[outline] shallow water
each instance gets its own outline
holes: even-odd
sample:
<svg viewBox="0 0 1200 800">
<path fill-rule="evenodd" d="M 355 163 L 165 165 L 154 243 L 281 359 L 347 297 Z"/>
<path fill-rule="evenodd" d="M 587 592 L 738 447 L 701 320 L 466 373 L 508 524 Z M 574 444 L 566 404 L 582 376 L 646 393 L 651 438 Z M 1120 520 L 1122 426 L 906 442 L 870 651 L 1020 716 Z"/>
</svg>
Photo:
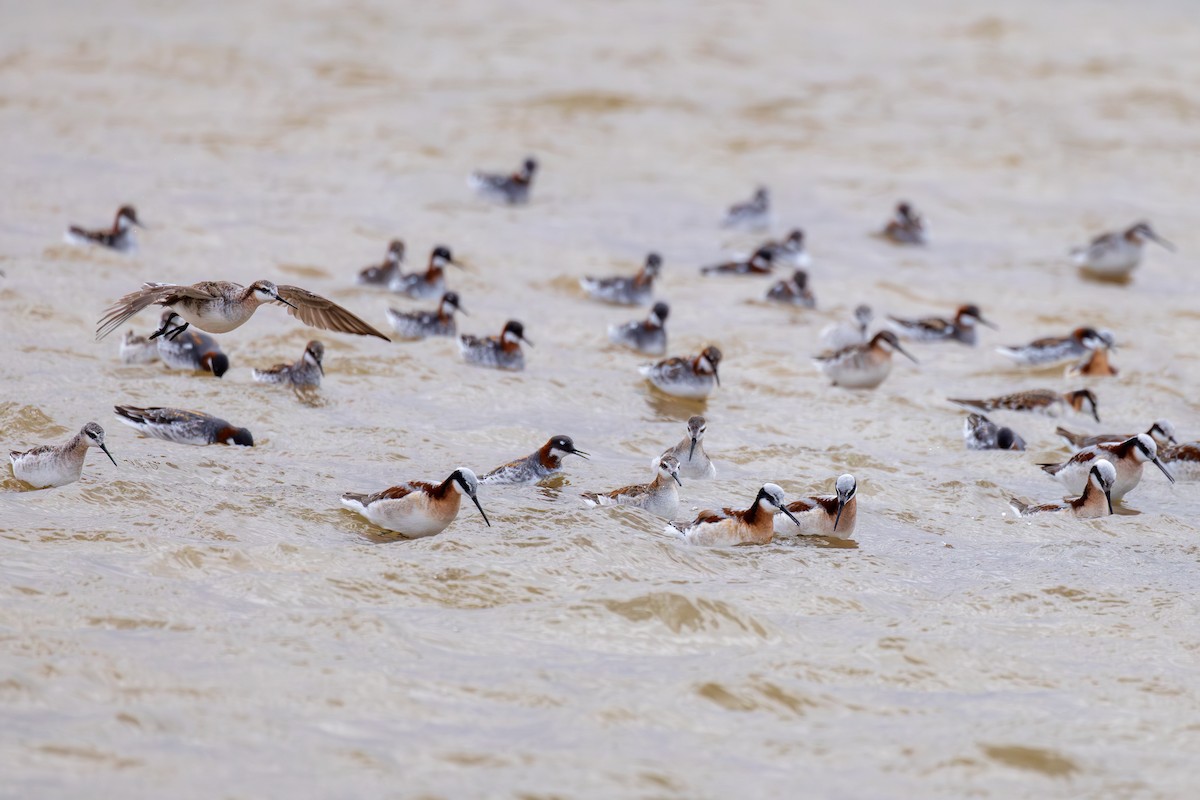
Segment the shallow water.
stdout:
<svg viewBox="0 0 1200 800">
<path fill-rule="evenodd" d="M 634 3 L 457 2 L 426 6 L 264 2 L 168 8 L 120 2 L 9 5 L 0 35 L 0 132 L 8 191 L 0 195 L 0 322 L 9 355 L 0 362 L 0 430 L 10 450 L 66 438 L 91 418 L 106 426 L 118 469 L 93 451 L 79 484 L 25 494 L 9 475 L 0 484 L 0 761 L 4 796 L 183 796 L 724 796 L 734 794 L 841 797 L 1185 796 L 1198 782 L 1196 486 L 1149 473 L 1118 517 L 1085 523 L 1012 520 L 1007 496 L 1049 501 L 1062 493 L 1032 463 L 1066 457 L 1047 418 L 998 416 L 1031 442 L 1028 454 L 965 453 L 951 397 L 1081 385 L 1058 372 L 1012 370 L 991 348 L 1092 323 L 1117 332 L 1119 378 L 1094 380 L 1103 426 L 1073 418 L 1074 427 L 1139 430 L 1163 416 L 1197 439 L 1194 188 L 1200 176 L 1200 65 L 1191 57 L 1200 27 L 1189 3 L 1027 3 L 987 13 L 936 0 L 800 8 L 783 2 L 652 7 Z M 351 283 L 395 235 L 408 241 L 411 267 L 442 242 L 472 267 L 448 276 L 469 312 L 459 330 L 491 334 L 515 316 L 536 343 L 520 376 L 464 367 L 451 340 L 393 344 L 307 330 L 273 308 L 221 340 L 234 366 L 221 380 L 117 363 L 118 334 L 97 344 L 90 336 L 103 307 L 144 280 L 290 281 L 334 298 L 382 327 L 385 308 L 419 305 Z M 588 303 L 575 287 L 578 275 L 634 270 L 651 248 L 663 253 L 672 353 L 722 348 L 722 386 L 704 407 L 719 480 L 684 485 L 684 506 L 745 505 L 767 479 L 791 492 L 828 491 L 840 471 L 858 476 L 861 506 L 854 548 L 793 541 L 731 551 L 686 548 L 636 511 L 583 509 L 576 495 L 650 478 L 649 459 L 680 438 L 694 406 L 653 395 L 635 369 L 645 359 L 607 346 L 605 326 L 645 313 Z M 444 535 L 396 543 L 337 505 L 338 494 L 498 465 L 560 432 L 593 454 L 546 488 L 483 489 L 491 530 L 469 505 Z M 863 302 L 896 315 L 942 313 L 971 300 L 1000 325 L 978 348 L 918 346 L 877 392 L 832 390 L 810 365 L 819 330 Z M 818 312 L 788 311 L 758 302 L 769 281 L 698 278 L 696 268 L 757 241 L 714 226 L 721 210 L 762 181 L 773 188 L 776 235 L 800 224 L 809 232 Z M 110 415 L 112 404 L 173 405 L 216 413 L 255 432 L 255 449 L 182 447 L 140 438 Z M 1063 255 L 1095 233 L 1145 217 L 1178 246 L 1176 255 L 1152 247 L 1129 286 L 1083 282 Z M 496 208 L 469 195 L 463 179 L 472 167 L 510 168 L 528 151 L 543 163 L 529 208 Z M 121 202 L 135 202 L 149 229 L 132 257 L 59 245 L 65 224 L 101 225 Z M 325 341 L 327 378 L 316 404 L 251 382 L 249 367 L 294 360 L 311 337 Z M 869 236 L 903 195 L 932 220 L 932 247 L 899 251 Z"/>
</svg>

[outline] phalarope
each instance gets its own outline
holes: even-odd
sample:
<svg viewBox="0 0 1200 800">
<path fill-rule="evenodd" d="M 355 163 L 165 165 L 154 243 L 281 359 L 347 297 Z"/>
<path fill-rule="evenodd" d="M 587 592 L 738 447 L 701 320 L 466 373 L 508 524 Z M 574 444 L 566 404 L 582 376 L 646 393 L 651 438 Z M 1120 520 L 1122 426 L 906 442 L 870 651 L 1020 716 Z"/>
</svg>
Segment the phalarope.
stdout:
<svg viewBox="0 0 1200 800">
<path fill-rule="evenodd" d="M 480 482 L 490 485 L 523 484 L 536 483 L 561 471 L 563 458 L 569 455 L 577 455 L 587 460 L 589 454 L 576 448 L 571 436 L 557 435 L 552 437 L 534 453 L 499 466 L 483 475 Z"/>
<path fill-rule="evenodd" d="M 786 506 L 783 490 L 775 484 L 767 483 L 759 491 L 750 507 L 744 510 L 736 510 L 729 508 L 701 511 L 691 524 L 672 522 L 665 530 L 679 536 L 691 544 L 709 546 L 732 546 L 748 544 L 769 544 L 774 536 L 774 519 L 776 513 L 782 513 L 799 526 L 799 522 Z"/>
<path fill-rule="evenodd" d="M 518 172 L 508 174 L 492 174 L 479 171 L 473 172 L 468 178 L 468 185 L 480 195 L 513 205 L 528 203 L 532 181 L 538 166 L 535 158 L 527 157 Z"/>
<path fill-rule="evenodd" d="M 1026 447 L 1026 441 L 1010 428 L 998 426 L 982 414 L 971 413 L 964 422 L 963 434 L 966 447 L 970 450 L 1005 450 L 1024 451 Z"/>
<path fill-rule="evenodd" d="M 458 468 L 439 484 L 417 481 L 408 482 L 372 494 L 344 493 L 340 500 L 344 507 L 362 515 L 376 526 L 399 533 L 407 538 L 421 538 L 441 534 L 458 515 L 463 494 L 473 501 L 488 527 L 490 523 L 477 497 L 479 483 L 474 473 L 468 468 Z"/>
<path fill-rule="evenodd" d="M 137 334 L 132 330 L 127 330 L 119 346 L 119 354 L 121 362 L 125 364 L 147 364 L 155 362 L 159 359 L 157 340 L 153 340 L 148 337 Z"/>
<path fill-rule="evenodd" d="M 1111 490 L 1112 499 L 1119 501 L 1141 481 L 1145 463 L 1150 462 L 1159 468 L 1172 484 L 1175 478 L 1158 456 L 1157 447 L 1153 439 L 1148 434 L 1139 434 L 1122 442 L 1108 442 L 1090 446 L 1078 452 L 1065 462 L 1054 464 L 1039 464 L 1046 473 L 1059 480 L 1072 491 L 1082 491 L 1091 467 L 1098 459 L 1106 459 L 1116 468 L 1116 479 Z"/>
<path fill-rule="evenodd" d="M 200 412 L 161 407 L 142 408 L 117 405 L 114 410 L 120 421 L 135 428 L 144 435 L 176 443 L 200 446 L 214 444 L 253 446 L 253 437 L 247 429 L 237 427 L 222 419 Z"/>
<path fill-rule="evenodd" d="M 1091 351 L 1101 348 L 1109 348 L 1114 346 L 1114 338 L 1111 331 L 1099 331 L 1090 327 L 1079 327 L 1066 336 L 1040 338 L 1024 345 L 997 347 L 996 351 L 1020 364 L 1028 366 L 1051 366 L 1082 358 Z"/>
<path fill-rule="evenodd" d="M 820 333 L 820 338 L 823 345 L 831 351 L 837 351 L 852 345 L 865 344 L 868 340 L 868 331 L 873 318 L 872 310 L 869 305 L 861 304 L 854 309 L 855 323 L 845 321 L 831 324 L 823 328 Z"/>
<path fill-rule="evenodd" d="M 433 336 L 455 336 L 457 331 L 454 316 L 455 311 L 467 314 L 466 310 L 461 307 L 458 294 L 454 292 L 446 292 L 442 297 L 436 310 L 430 311 L 402 312 L 391 308 L 387 309 L 387 317 L 391 326 L 402 339 L 420 339 Z"/>
<path fill-rule="evenodd" d="M 773 252 L 766 248 L 759 248 L 749 259 L 732 261 L 710 266 L 702 267 L 700 273 L 706 275 L 768 275 L 773 273 Z"/>
<path fill-rule="evenodd" d="M 140 311 L 152 305 L 162 306 L 175 312 L 186 322 L 172 330 L 160 328 L 151 338 L 163 335 L 178 336 L 189 324 L 210 333 L 226 333 L 244 324 L 262 304 L 278 302 L 288 306 L 290 314 L 309 326 L 340 332 L 373 336 L 390 341 L 386 336 L 338 304 L 296 286 L 281 285 L 259 280 L 247 287 L 236 283 L 221 281 L 207 281 L 188 286 L 147 282 L 142 288 L 119 299 L 98 322 L 97 339 L 102 339 Z"/>
<path fill-rule="evenodd" d="M 73 437 L 63 445 L 44 445 L 25 451 L 11 451 L 9 455 L 12 471 L 16 478 L 36 488 L 47 488 L 65 485 L 80 480 L 88 448 L 99 447 L 116 466 L 115 459 L 106 447 L 104 430 L 96 422 L 89 422 Z"/>
<path fill-rule="evenodd" d="M 802 269 L 796 269 L 791 277 L 777 282 L 766 292 L 766 300 L 811 309 L 816 307 L 815 297 L 812 291 L 808 286 L 808 273 Z"/>
<path fill-rule="evenodd" d="M 685 398 L 699 399 L 707 397 L 713 390 L 715 386 L 719 386 L 718 366 L 722 358 L 720 350 L 711 344 L 695 357 L 674 357 L 652 364 L 642 365 L 639 370 L 656 388 L 667 394 Z"/>
<path fill-rule="evenodd" d="M 897 204 L 893 218 L 889 221 L 879 235 L 896 244 L 909 245 L 926 245 L 926 222 L 909 203 L 901 201 Z"/>
<path fill-rule="evenodd" d="M 524 353 L 519 345 L 523 342 L 532 347 L 533 343 L 525 337 L 523 324 L 517 321 L 509 320 L 499 337 L 482 337 L 466 334 L 459 337 L 460 350 L 466 363 L 478 366 L 513 371 L 523 370 L 525 365 Z"/>
<path fill-rule="evenodd" d="M 90 230 L 75 226 L 70 226 L 64 237 L 65 241 L 70 244 L 87 245 L 99 245 L 123 252 L 128 252 L 136 249 L 136 242 L 133 237 L 132 226 L 145 227 L 138 219 L 134 206 L 124 205 L 117 212 L 111 229 Z"/>
<path fill-rule="evenodd" d="M 297 388 L 318 388 L 324 375 L 323 360 L 325 349 L 323 343 L 316 340 L 308 341 L 302 356 L 292 364 L 278 364 L 266 369 L 253 369 L 253 378 L 256 382 L 268 384 L 288 384 Z"/>
<path fill-rule="evenodd" d="M 665 322 L 669 315 L 669 305 L 662 301 L 655 303 L 648 318 L 643 321 L 633 321 L 618 325 L 611 325 L 608 329 L 608 336 L 611 342 L 651 355 L 660 355 L 667 350 L 667 333 L 665 329 Z"/>
<path fill-rule="evenodd" d="M 415 299 L 429 299 L 440 297 L 445 291 L 445 266 L 450 265 L 458 266 L 461 270 L 462 265 L 454 260 L 449 247 L 438 245 L 431 253 L 426 271 L 394 275 L 388 285 L 391 291 Z"/>
<path fill-rule="evenodd" d="M 782 513 L 774 515 L 774 533 L 781 534 L 819 535 L 833 538 L 848 539 L 853 535 L 856 526 L 857 508 L 857 485 L 853 474 L 843 474 L 835 481 L 835 494 L 806 496 L 787 504 L 785 508 L 791 515 L 790 519 Z"/>
<path fill-rule="evenodd" d="M 682 486 L 679 476 L 680 463 L 673 456 L 665 455 L 655 461 L 655 477 L 651 483 L 632 485 L 603 493 L 586 493 L 582 495 L 585 504 L 592 507 L 603 506 L 624 505 L 637 507 L 661 517 L 670 518 L 677 512 L 679 504 L 678 486 Z"/>
<path fill-rule="evenodd" d="M 1097 422 L 1099 422 L 1096 397 L 1091 390 L 1083 389 L 1063 393 L 1051 390 L 1036 389 L 985 399 L 962 399 L 950 398 L 949 401 L 965 408 L 983 413 L 1000 409 L 1043 414 L 1050 416 L 1058 416 L 1068 409 L 1080 414 L 1090 413 Z"/>
<path fill-rule="evenodd" d="M 892 353 L 897 351 L 915 363 L 920 363 L 902 347 L 893 332 L 880 330 L 868 343 L 849 346 L 835 352 L 829 352 L 816 356 L 813 360 L 816 365 L 836 386 L 858 389 L 872 389 L 880 385 L 892 370 Z"/>
<path fill-rule="evenodd" d="M 1125 280 L 1139 264 L 1142 257 L 1144 245 L 1147 240 L 1154 241 L 1169 251 L 1174 252 L 1174 245 L 1159 236 L 1147 222 L 1142 221 L 1135 224 L 1123 232 L 1109 232 L 1094 238 L 1087 246 L 1073 249 L 1071 255 L 1076 264 L 1088 275 L 1110 280 Z"/>
<path fill-rule="evenodd" d="M 703 440 L 707 427 L 706 418 L 700 415 L 694 415 L 688 419 L 686 435 L 679 443 L 665 451 L 661 457 L 673 456 L 680 464 L 681 475 L 690 479 L 713 479 L 716 475 L 716 468 L 703 446 Z"/>
<path fill-rule="evenodd" d="M 1107 516 L 1113 514 L 1111 491 L 1117 476 L 1116 470 L 1111 463 L 1104 459 L 1097 459 L 1088 471 L 1081 496 L 1068 502 L 1052 503 L 1040 505 L 1029 505 L 1014 497 L 1008 503 L 1019 516 L 1026 516 L 1039 513 L 1062 513 L 1076 518 L 1087 519 Z"/>
<path fill-rule="evenodd" d="M 995 329 L 995 325 L 983 317 L 979 307 L 973 304 L 959 306 L 953 319 L 949 320 L 937 317 L 928 317 L 916 319 L 904 319 L 888 315 L 888 324 L 899 335 L 904 338 L 922 342 L 945 341 L 955 341 L 974 347 L 977 342 L 976 323 Z"/>
<path fill-rule="evenodd" d="M 1191 481 L 1200 479 L 1200 442 L 1188 442 L 1160 449 L 1160 457 L 1163 462 L 1170 465 L 1173 474 L 1179 479 Z"/>
<path fill-rule="evenodd" d="M 802 230 L 797 228 L 792 230 L 784 240 L 771 240 L 763 244 L 761 249 L 769 251 L 772 255 L 774 264 L 790 264 L 799 269 L 811 267 L 811 258 L 807 250 L 805 236 Z"/>
<path fill-rule="evenodd" d="M 1073 432 L 1061 426 L 1055 429 L 1055 434 L 1062 438 L 1067 444 L 1080 449 L 1107 442 L 1122 442 L 1134 437 L 1135 433 L 1117 434 L 1109 434 L 1105 433 L 1092 435 Z M 1166 419 L 1161 419 L 1156 421 L 1145 431 L 1155 442 L 1160 452 L 1169 446 L 1177 444 L 1174 425 Z"/>
<path fill-rule="evenodd" d="M 762 230 L 770 227 L 770 211 L 769 194 L 766 187 L 758 187 L 750 200 L 735 204 L 728 209 L 721 223 L 723 227 L 740 228 L 748 230 Z"/>
<path fill-rule="evenodd" d="M 197 330 L 182 331 L 170 336 L 164 335 L 154 340 L 159 358 L 171 369 L 208 372 L 219 378 L 228 370 L 230 364 L 228 357 L 214 338 Z M 160 321 L 160 330 L 170 330 L 187 328 L 185 321 L 176 313 L 168 309 L 164 311 Z"/>
<path fill-rule="evenodd" d="M 366 267 L 359 272 L 356 281 L 359 285 L 389 285 L 391 281 L 401 274 L 401 267 L 405 254 L 405 244 L 401 239 L 391 241 L 382 263 Z"/>
<path fill-rule="evenodd" d="M 653 293 L 653 284 L 661 272 L 662 260 L 658 254 L 651 252 L 647 257 L 644 265 L 634 277 L 621 276 L 601 278 L 586 276 L 580 279 L 580 286 L 591 298 L 605 302 L 620 305 L 645 305 L 651 301 Z"/>
<path fill-rule="evenodd" d="M 1110 351 L 1116 348 L 1108 347 L 1100 347 L 1086 353 L 1080 361 L 1066 368 L 1065 373 L 1066 377 L 1085 376 L 1099 377 L 1104 376 L 1116 376 L 1120 371 L 1110 363 Z"/>
</svg>

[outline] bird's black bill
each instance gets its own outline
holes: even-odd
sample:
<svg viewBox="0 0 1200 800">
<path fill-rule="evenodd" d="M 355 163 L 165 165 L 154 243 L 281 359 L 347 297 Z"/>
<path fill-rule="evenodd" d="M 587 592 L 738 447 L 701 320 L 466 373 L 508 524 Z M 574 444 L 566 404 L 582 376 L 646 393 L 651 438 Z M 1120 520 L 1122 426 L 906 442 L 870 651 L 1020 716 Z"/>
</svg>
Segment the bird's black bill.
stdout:
<svg viewBox="0 0 1200 800">
<path fill-rule="evenodd" d="M 1109 492 L 1106 489 L 1105 493 L 1108 506 L 1109 515 L 1114 514 L 1110 490 Z"/>
<path fill-rule="evenodd" d="M 577 449 L 572 449 L 569 453 L 588 459 L 590 454 L 585 452 Z"/>
<path fill-rule="evenodd" d="M 277 301 L 295 309 L 298 308 L 294 304 L 276 294 L 275 298 Z"/>
<path fill-rule="evenodd" d="M 784 507 L 780 507 L 780 512 L 786 515 L 790 519 L 798 526 L 800 526 L 798 519 L 794 515 L 794 514 Z"/>
<path fill-rule="evenodd" d="M 476 495 L 471 495 L 471 498 L 476 506 L 488 527 L 491 527 L 490 521 L 488 519 Z"/>
<path fill-rule="evenodd" d="M 1175 479 L 1172 474 L 1158 457 L 1153 459 L 1153 463 L 1159 468 L 1172 484 L 1175 483 Z"/>
<path fill-rule="evenodd" d="M 697 444 L 697 440 L 694 436 L 691 439 L 691 445 L 690 445 L 688 461 L 690 462 L 693 458 L 694 454 Z"/>
<path fill-rule="evenodd" d="M 115 466 L 117 466 L 115 459 L 104 444 L 99 444 L 101 449 L 110 459 Z"/>
<path fill-rule="evenodd" d="M 833 530 L 836 531 L 845 505 L 844 501 L 839 498 L 837 512 L 835 516 L 835 520 Z"/>
<path fill-rule="evenodd" d="M 679 486 L 682 487 L 682 484 L 677 474 L 672 473 L 671 477 L 672 477 Z"/>
</svg>

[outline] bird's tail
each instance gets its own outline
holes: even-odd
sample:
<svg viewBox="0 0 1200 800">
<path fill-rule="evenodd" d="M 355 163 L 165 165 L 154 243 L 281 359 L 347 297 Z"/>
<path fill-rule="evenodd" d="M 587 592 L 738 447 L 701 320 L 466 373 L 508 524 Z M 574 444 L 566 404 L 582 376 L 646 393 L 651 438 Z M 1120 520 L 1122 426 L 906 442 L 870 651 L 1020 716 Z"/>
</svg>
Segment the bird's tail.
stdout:
<svg viewBox="0 0 1200 800">
<path fill-rule="evenodd" d="M 341 498 L 341 502 L 343 506 L 352 510 L 359 511 L 365 510 L 367 495 L 358 493 L 344 493 Z"/>
</svg>

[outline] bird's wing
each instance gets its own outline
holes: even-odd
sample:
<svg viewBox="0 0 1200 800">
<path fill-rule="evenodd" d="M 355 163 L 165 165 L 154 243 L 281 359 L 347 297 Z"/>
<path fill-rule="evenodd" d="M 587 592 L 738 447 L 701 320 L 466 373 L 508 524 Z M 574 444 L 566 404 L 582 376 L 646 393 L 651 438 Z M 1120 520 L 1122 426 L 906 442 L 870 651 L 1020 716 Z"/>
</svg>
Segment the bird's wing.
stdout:
<svg viewBox="0 0 1200 800">
<path fill-rule="evenodd" d="M 288 312 L 310 326 L 333 331 L 377 337 L 390 342 L 388 337 L 343 307 L 327 299 L 299 287 L 288 285 L 279 285 L 277 289 L 279 296 L 295 306 L 288 308 Z"/>
<path fill-rule="evenodd" d="M 379 500 L 399 500 L 411 494 L 416 491 L 433 488 L 431 484 L 414 481 L 394 486 L 368 496 L 365 504 L 369 505 Z"/>
<path fill-rule="evenodd" d="M 138 290 L 122 297 L 106 310 L 104 315 L 98 322 L 96 339 L 100 340 L 114 331 L 130 318 L 149 306 L 156 304 L 168 305 L 173 301 L 189 297 L 200 299 L 208 299 L 213 296 L 212 291 L 215 284 L 210 282 L 188 286 L 170 284 L 146 283 Z"/>
</svg>

